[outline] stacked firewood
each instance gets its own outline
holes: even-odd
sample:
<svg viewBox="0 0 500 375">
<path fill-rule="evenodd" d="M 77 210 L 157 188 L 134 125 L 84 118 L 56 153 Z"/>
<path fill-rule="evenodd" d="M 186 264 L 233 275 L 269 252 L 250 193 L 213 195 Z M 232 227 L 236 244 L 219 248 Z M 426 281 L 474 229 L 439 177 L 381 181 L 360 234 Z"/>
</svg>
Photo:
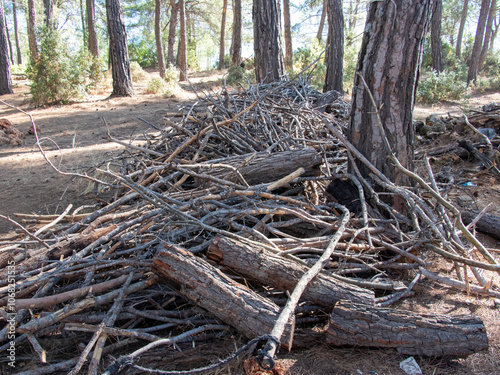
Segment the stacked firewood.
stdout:
<svg viewBox="0 0 500 375">
<path fill-rule="evenodd" d="M 238 332 L 247 339 L 268 338 L 299 281 L 320 262 L 322 271 L 307 285 L 294 312 L 284 323 L 282 334 L 270 338 L 284 348 L 318 343 L 395 348 L 403 354 L 438 356 L 465 356 L 488 348 L 487 335 L 480 317 L 425 315 L 390 308 L 398 300 L 412 296 L 414 287 L 425 279 L 477 294 L 499 297 L 500 292 L 486 273 L 499 273 L 500 266 L 487 250 L 456 223 L 461 220 L 455 208 L 439 195 L 430 170 L 421 190 L 394 185 L 376 170 L 371 181 L 346 173 L 347 158 L 360 158 L 343 136 L 342 131 L 348 106 L 339 95 L 333 95 L 326 104 L 322 94 L 301 83 L 286 81 L 269 85 L 255 86 L 237 94 L 210 95 L 165 117 L 161 132 L 151 135 L 144 144 L 127 144 L 127 151 L 89 178 L 116 194 L 109 204 L 96 208 L 81 207 L 53 217 L 24 215 L 19 236 L 0 243 L 0 279 L 2 315 L 7 323 L 0 332 L 1 353 L 7 351 L 14 340 L 18 367 L 25 366 L 25 374 L 87 371 L 94 374 L 111 364 L 109 374 L 130 366 L 142 371 L 143 366 L 172 370 L 195 365 L 173 362 L 176 350 L 154 348 L 161 344 L 182 347 L 231 337 L 227 332 Z M 351 213 L 334 188 L 327 189 L 333 179 L 352 186 L 359 209 Z M 378 194 L 395 194 L 406 203 L 407 211 L 396 213 Z M 439 273 L 436 263 L 440 257 L 454 262 L 456 278 Z M 15 270 L 15 285 L 10 281 L 9 270 Z M 462 277 L 467 268 L 476 279 Z M 424 193 L 433 197 L 432 202 L 423 198 Z M 122 142 L 108 134 L 110 141 Z M 9 290 L 16 295 L 10 300 Z"/>
</svg>

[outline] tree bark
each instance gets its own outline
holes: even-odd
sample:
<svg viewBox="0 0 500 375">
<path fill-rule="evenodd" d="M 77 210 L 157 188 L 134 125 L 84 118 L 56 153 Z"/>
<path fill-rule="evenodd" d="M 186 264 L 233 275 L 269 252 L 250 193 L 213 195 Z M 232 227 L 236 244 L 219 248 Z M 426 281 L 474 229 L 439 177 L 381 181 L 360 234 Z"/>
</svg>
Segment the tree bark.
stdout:
<svg viewBox="0 0 500 375">
<path fill-rule="evenodd" d="M 44 7 L 45 23 L 46 27 L 51 28 L 55 27 L 54 26 L 54 19 L 53 14 L 54 10 L 53 1 L 51 0 L 43 0 Z"/>
<path fill-rule="evenodd" d="M 254 43 L 254 55 L 256 78 L 257 82 L 262 83 L 269 83 L 280 79 L 284 75 L 283 58 L 281 46 L 281 37 L 278 8 L 276 0 L 254 0 L 252 13 L 253 17 Z"/>
<path fill-rule="evenodd" d="M 154 258 L 152 271 L 175 287 L 185 297 L 197 305 L 207 310 L 227 324 L 232 326 L 249 338 L 253 338 L 270 333 L 280 313 L 280 309 L 276 304 L 252 291 L 245 286 L 230 279 L 217 269 L 204 260 L 185 250 L 172 245 L 167 245 L 165 251 L 161 252 Z M 282 339 L 282 344 L 285 348 L 290 349 L 294 325 L 289 323 L 286 330 L 286 338 Z"/>
<path fill-rule="evenodd" d="M 178 17 L 178 3 L 172 0 L 170 2 L 171 11 L 171 15 L 169 25 L 169 30 L 167 46 L 167 66 L 175 66 L 176 64 L 175 53 L 174 49 L 175 43 L 176 30 Z"/>
<path fill-rule="evenodd" d="M 370 4 L 354 81 L 351 118 L 348 134 L 349 141 L 383 173 L 397 185 L 407 185 L 411 182 L 388 161 L 388 153 L 378 127 L 377 117 L 369 96 L 369 90 L 373 95 L 392 151 L 403 166 L 412 169 L 414 132 L 412 118 L 419 64 L 421 59 L 422 49 L 430 15 L 432 0 L 419 1 L 407 0 L 397 0 L 382 2 L 374 2 Z M 368 176 L 370 172 L 367 167 L 359 163 L 359 168 L 363 176 Z M 366 80 L 366 89 L 360 76 Z"/>
<path fill-rule="evenodd" d="M 122 19 L 122 8 L 119 0 L 106 0 L 106 8 L 108 27 L 108 32 L 110 43 L 110 59 L 112 71 L 113 89 L 111 96 L 132 96 L 133 92 L 132 81 L 131 77 L 130 64 L 125 26 Z"/>
<path fill-rule="evenodd" d="M 475 225 L 476 229 L 481 232 L 489 235 L 496 238 L 496 239 L 500 239 L 500 216 L 485 214 L 479 220 Z M 472 210 L 474 211 L 462 211 L 461 215 L 463 220 L 464 224 L 468 225 L 476 218 L 480 211 Z"/>
<path fill-rule="evenodd" d="M 99 58 L 99 48 L 96 30 L 95 23 L 95 5 L 94 0 L 86 0 L 87 25 L 88 33 L 88 47 L 90 52 L 95 58 Z"/>
<path fill-rule="evenodd" d="M 178 3 L 179 8 L 180 30 L 178 50 L 177 59 L 177 64 L 180 71 L 180 77 L 179 81 L 187 81 L 187 71 L 188 67 L 187 62 L 187 34 L 186 23 L 185 0 L 179 0 Z"/>
<path fill-rule="evenodd" d="M 326 72 L 325 83 L 323 88 L 323 92 L 335 90 L 343 94 L 343 65 L 344 43 L 344 21 L 342 4 L 342 0 L 327 0 L 328 31 L 327 44 L 325 56 Z"/>
<path fill-rule="evenodd" d="M 252 246 L 224 237 L 217 237 L 212 240 L 206 257 L 234 270 L 238 274 L 284 291 L 292 293 L 298 281 L 308 271 L 307 267 L 270 251 L 262 247 Z M 374 306 L 374 292 L 344 283 L 325 275 L 320 274 L 309 284 L 302 296 L 302 300 L 311 302 L 331 309 L 339 300 L 348 300 Z"/>
<path fill-rule="evenodd" d="M 38 48 L 36 36 L 36 14 L 34 6 L 34 0 L 27 0 L 28 4 L 28 23 L 27 28 L 29 44 L 29 48 L 31 59 L 36 62 L 38 55 Z"/>
<path fill-rule="evenodd" d="M 293 68 L 293 53 L 292 42 L 291 27 L 290 4 L 290 0 L 283 0 L 284 27 L 285 51 L 285 67 L 292 71 Z"/>
<path fill-rule="evenodd" d="M 478 71 L 479 73 L 480 56 L 483 44 L 485 29 L 486 24 L 490 8 L 491 0 L 482 0 L 479 18 L 478 20 L 475 38 L 469 65 L 467 80 L 467 84 L 471 83 L 476 84 L 477 77 Z"/>
<path fill-rule="evenodd" d="M 12 1 L 13 7 L 13 13 L 14 29 L 16 45 L 17 57 L 17 64 L 21 65 L 22 63 L 22 57 L 19 39 L 18 29 L 17 16 L 17 8 L 16 1 L 14 0 Z"/>
<path fill-rule="evenodd" d="M 329 344 L 338 346 L 349 345 L 360 347 L 396 348 L 398 352 L 407 355 L 417 355 L 433 357 L 463 357 L 488 349 L 488 339 L 484 325 L 480 318 L 470 315 L 449 316 L 442 314 L 419 314 L 387 308 L 372 307 L 348 301 L 341 301 L 336 305 L 330 318 L 326 340 Z"/>
<path fill-rule="evenodd" d="M 85 18 L 86 12 L 84 11 L 83 0 L 80 0 L 80 12 L 82 29 L 83 39 L 83 46 L 88 48 L 88 37 L 86 27 L 86 16 Z"/>
<path fill-rule="evenodd" d="M 227 0 L 223 0 L 222 18 L 221 23 L 220 37 L 219 54 L 219 59 L 218 70 L 221 70 L 225 68 L 225 61 L 224 63 L 225 55 L 225 32 L 226 22 L 227 4 Z"/>
<path fill-rule="evenodd" d="M 491 4 L 489 12 L 485 31 L 485 35 L 483 44 L 480 57 L 479 66 L 478 70 L 481 70 L 484 64 L 489 47 L 491 37 L 493 30 L 493 22 L 496 17 L 497 5 L 497 0 L 491 0 Z"/>
<path fill-rule="evenodd" d="M 435 0 L 435 4 L 434 9 L 432 16 L 431 23 L 431 47 L 432 63 L 432 67 L 435 71 L 439 73 L 443 71 L 443 57 L 441 35 L 442 9 L 442 0 Z"/>
<path fill-rule="evenodd" d="M 325 22 L 327 13 L 327 0 L 323 0 L 322 14 L 321 12 L 321 14 L 319 26 L 316 38 L 317 38 L 318 42 L 321 42 L 322 40 L 323 33 L 324 27 Z"/>
<path fill-rule="evenodd" d="M 159 74 L 161 78 L 165 78 L 165 62 L 162 42 L 161 35 L 161 0 L 155 0 L 155 35 L 157 54 L 158 62 Z"/>
<path fill-rule="evenodd" d="M 456 54 L 457 58 L 461 59 L 461 50 L 463 34 L 465 25 L 467 18 L 469 0 L 464 0 L 464 3 L 462 11 L 460 24 L 458 33 L 457 37 L 456 50 Z"/>
<path fill-rule="evenodd" d="M 242 39 L 242 7 L 241 0 L 234 0 L 233 11 L 233 29 L 231 50 L 232 56 L 232 65 L 237 65 L 241 63 Z"/>
<path fill-rule="evenodd" d="M 6 32 L 6 26 L 3 7 L 3 1 L 0 5 L 0 95 L 9 94 L 13 93 L 8 52 L 8 46 Z"/>
<path fill-rule="evenodd" d="M 4 21 L 6 36 L 8 44 L 8 48 L 10 60 L 10 62 L 13 66 L 14 65 L 14 61 L 12 45 L 11 41 L 10 36 L 9 30 L 6 18 L 5 11 L 4 13 Z M 4 7 L 4 3 L 0 6 Z"/>
</svg>

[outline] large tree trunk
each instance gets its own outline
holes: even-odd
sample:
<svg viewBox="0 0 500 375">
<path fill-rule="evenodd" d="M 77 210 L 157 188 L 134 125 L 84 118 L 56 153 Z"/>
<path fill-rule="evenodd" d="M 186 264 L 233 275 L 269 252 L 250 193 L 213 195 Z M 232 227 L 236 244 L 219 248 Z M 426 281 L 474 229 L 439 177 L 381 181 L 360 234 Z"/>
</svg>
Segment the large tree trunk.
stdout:
<svg viewBox="0 0 500 375">
<path fill-rule="evenodd" d="M 179 8 L 180 30 L 178 50 L 177 59 L 177 64 L 180 71 L 180 81 L 187 81 L 187 71 L 188 67 L 187 62 L 187 32 L 186 23 L 185 0 L 179 0 L 178 4 Z"/>
<path fill-rule="evenodd" d="M 418 71 L 422 53 L 422 49 L 430 15 L 432 0 L 415 1 L 411 0 L 394 0 L 396 1 L 372 2 L 370 5 L 356 71 L 353 92 L 351 121 L 348 131 L 348 139 L 382 172 L 397 185 L 406 185 L 411 182 L 388 161 L 388 151 L 385 146 L 377 122 L 376 109 L 378 109 L 388 140 L 393 152 L 403 166 L 412 169 L 414 132 L 412 118 Z M 362 175 L 369 176 L 369 170 L 363 164 L 358 165 Z M 369 97 L 369 91 L 373 94 L 377 108 L 374 108 Z M 367 88 L 363 85 L 362 76 L 366 80 Z"/>
<path fill-rule="evenodd" d="M 169 25 L 169 30 L 167 46 L 167 66 L 176 66 L 175 51 L 174 49 L 175 45 L 175 40 L 177 23 L 178 15 L 178 4 L 173 0 L 170 1 L 171 15 Z"/>
<path fill-rule="evenodd" d="M 482 0 L 479 18 L 478 20 L 475 38 L 468 70 L 467 83 L 476 83 L 477 76 L 479 69 L 480 60 L 480 56 L 483 44 L 485 28 L 490 8 L 491 0 Z"/>
<path fill-rule="evenodd" d="M 31 59 L 36 62 L 38 55 L 38 48 L 36 36 L 36 14 L 35 9 L 34 0 L 28 0 L 28 21 L 27 28 L 29 44 L 29 48 Z"/>
<path fill-rule="evenodd" d="M 19 39 L 18 29 L 17 16 L 17 10 L 16 1 L 14 0 L 12 1 L 13 7 L 13 13 L 14 29 L 16 45 L 17 57 L 17 62 L 19 65 L 22 64 L 22 57 Z"/>
<path fill-rule="evenodd" d="M 99 49 L 97 36 L 96 32 L 95 21 L 95 5 L 94 0 L 86 0 L 87 25 L 88 33 L 88 47 L 90 52 L 95 58 L 99 58 Z"/>
<path fill-rule="evenodd" d="M 323 0 L 322 14 L 321 12 L 321 14 L 319 26 L 316 38 L 317 38 L 318 42 L 321 42 L 322 40 L 323 33 L 324 27 L 325 22 L 327 13 L 327 0 Z"/>
<path fill-rule="evenodd" d="M 442 8 L 442 0 L 435 0 L 435 5 L 434 10 L 432 15 L 431 26 L 431 46 L 432 64 L 432 68 L 437 72 L 443 72 L 443 57 L 441 37 Z"/>
<path fill-rule="evenodd" d="M 497 0 L 492 0 L 489 13 L 485 31 L 485 35 L 483 45 L 481 52 L 479 64 L 479 70 L 481 70 L 484 64 L 489 47 L 491 37 L 493 29 L 493 22 L 496 17 L 496 10 Z"/>
<path fill-rule="evenodd" d="M 234 0 L 233 7 L 233 29 L 231 50 L 232 56 L 232 65 L 236 65 L 240 64 L 241 60 L 242 42 L 242 7 L 241 0 Z"/>
<path fill-rule="evenodd" d="M 3 7 L 3 3 L 0 3 L 0 95 L 13 93 L 12 88 L 12 84 L 10 70 L 6 32 L 6 27 L 4 14 Z"/>
<path fill-rule="evenodd" d="M 461 19 L 458 33 L 457 37 L 456 50 L 456 56 L 461 59 L 461 51 L 462 41 L 464 30 L 465 25 L 467 18 L 469 0 L 464 0 L 464 2 L 462 10 Z"/>
<path fill-rule="evenodd" d="M 54 19 L 53 15 L 54 11 L 53 1 L 51 0 L 43 0 L 44 8 L 45 21 L 45 25 L 49 28 L 55 27 L 54 26 Z"/>
<path fill-rule="evenodd" d="M 323 92 L 335 90 L 343 94 L 343 65 L 344 43 L 344 21 L 342 4 L 342 0 L 327 0 L 328 30 L 327 45 L 325 57 L 326 71 L 325 83 L 323 88 Z"/>
<path fill-rule="evenodd" d="M 278 80 L 284 75 L 283 58 L 281 47 L 280 25 L 278 9 L 276 0 L 253 0 L 253 10 L 254 50 L 255 69 L 257 82 L 262 83 L 269 83 Z"/>
<path fill-rule="evenodd" d="M 480 318 L 471 315 L 449 316 L 441 314 L 420 314 L 388 308 L 372 307 L 348 301 L 341 301 L 335 307 L 330 319 L 326 340 L 329 344 L 339 346 L 350 345 L 358 347 L 391 347 L 405 355 L 417 355 L 433 357 L 463 357 L 488 349 L 488 339 L 485 327 Z"/>
<path fill-rule="evenodd" d="M 155 34 L 157 53 L 158 62 L 159 74 L 161 78 L 165 78 L 165 62 L 162 42 L 161 35 L 161 0 L 155 0 Z"/>
<path fill-rule="evenodd" d="M 106 7 L 108 27 L 108 31 L 110 43 L 110 59 L 112 71 L 113 85 L 113 90 L 111 96 L 133 96 L 133 90 L 130 68 L 130 64 L 125 26 L 122 19 L 122 8 L 119 0 L 106 0 Z"/>
<path fill-rule="evenodd" d="M 225 55 L 225 30 L 226 22 L 227 4 L 227 0 L 223 0 L 222 18 L 221 23 L 220 39 L 219 52 L 219 59 L 218 70 L 221 70 L 225 68 L 225 61 L 224 63 Z"/>
<path fill-rule="evenodd" d="M 291 27 L 290 4 L 290 0 L 283 0 L 284 27 L 285 51 L 285 60 L 284 60 L 286 68 L 293 70 L 293 53 L 292 42 Z"/>
<path fill-rule="evenodd" d="M 308 271 L 307 267 L 264 248 L 256 245 L 251 246 L 227 237 L 216 237 L 212 240 L 206 257 L 230 268 L 238 274 L 266 285 L 271 286 L 283 291 L 292 293 L 301 277 Z M 320 274 L 308 285 L 300 300 L 312 302 L 330 309 L 341 300 L 348 300 L 372 306 L 375 298 L 374 292 L 344 283 L 326 275 Z M 260 266 L 255 267 L 256 263 Z"/>
</svg>

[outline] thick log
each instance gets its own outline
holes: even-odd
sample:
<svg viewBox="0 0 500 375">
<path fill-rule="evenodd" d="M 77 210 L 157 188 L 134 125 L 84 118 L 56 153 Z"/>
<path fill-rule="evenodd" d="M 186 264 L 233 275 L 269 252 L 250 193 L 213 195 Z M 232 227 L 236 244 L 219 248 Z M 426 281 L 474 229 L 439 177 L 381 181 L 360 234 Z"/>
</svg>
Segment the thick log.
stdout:
<svg viewBox="0 0 500 375">
<path fill-rule="evenodd" d="M 206 164 L 223 164 L 235 167 L 249 185 L 254 185 L 272 182 L 288 175 L 301 167 L 305 170 L 304 176 L 316 176 L 320 174 L 319 168 L 323 161 L 322 156 L 315 150 L 311 148 L 305 148 L 301 149 L 273 153 L 261 152 L 239 156 L 230 157 L 213 161 Z M 226 168 L 215 168 L 206 172 L 208 174 L 215 177 L 227 179 L 227 180 L 240 183 L 241 181 L 237 175 L 232 169 Z"/>
<path fill-rule="evenodd" d="M 475 226 L 478 231 L 482 232 L 498 239 L 500 239 L 500 216 L 485 214 L 478 221 Z M 464 223 L 467 225 L 475 219 L 479 213 L 479 211 L 471 210 L 473 211 L 463 211 L 461 214 Z"/>
<path fill-rule="evenodd" d="M 280 313 L 280 309 L 276 304 L 252 291 L 247 287 L 232 280 L 206 261 L 183 249 L 170 245 L 166 245 L 165 250 L 155 256 L 152 271 L 176 287 L 182 295 L 197 305 L 207 310 L 227 324 L 233 327 L 249 338 L 253 338 L 270 333 Z M 291 339 L 294 328 L 294 322 L 287 324 L 282 341 L 282 346 L 287 349 L 291 349 Z"/>
<path fill-rule="evenodd" d="M 407 355 L 418 355 L 432 357 L 465 357 L 471 354 L 488 349 L 488 340 L 484 324 L 480 318 L 472 315 L 449 316 L 442 314 L 419 314 L 387 308 L 379 308 L 343 301 L 336 305 L 331 315 L 326 336 L 327 343 L 337 346 L 351 345 L 356 346 L 384 348 L 396 348 L 398 352 Z"/>
<path fill-rule="evenodd" d="M 278 255 L 262 247 L 248 245 L 226 237 L 214 237 L 206 256 L 246 277 L 291 293 L 302 276 L 309 268 L 291 260 Z M 374 292 L 338 281 L 321 273 L 309 284 L 302 296 L 302 300 L 307 300 L 316 304 L 332 308 L 339 300 L 349 300 L 374 306 Z"/>
</svg>

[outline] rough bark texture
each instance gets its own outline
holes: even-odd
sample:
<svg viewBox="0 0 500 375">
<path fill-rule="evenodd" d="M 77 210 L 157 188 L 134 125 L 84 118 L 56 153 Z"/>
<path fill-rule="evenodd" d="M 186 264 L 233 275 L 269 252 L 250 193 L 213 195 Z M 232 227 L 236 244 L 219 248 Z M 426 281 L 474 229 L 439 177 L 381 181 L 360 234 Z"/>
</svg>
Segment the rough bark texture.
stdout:
<svg viewBox="0 0 500 375">
<path fill-rule="evenodd" d="M 318 30 L 316 38 L 317 38 L 318 42 L 321 42 L 323 34 L 324 26 L 326 18 L 327 10 L 327 0 L 323 0 L 323 4 L 321 16 Z"/>
<path fill-rule="evenodd" d="M 179 0 L 178 5 L 179 9 L 180 29 L 179 41 L 177 59 L 177 64 L 180 71 L 180 81 L 184 81 L 187 80 L 187 71 L 188 67 L 187 62 L 187 34 L 186 23 L 185 0 Z"/>
<path fill-rule="evenodd" d="M 283 58 L 281 47 L 281 40 L 278 8 L 276 0 L 254 0 L 253 5 L 253 10 L 254 50 L 255 69 L 257 82 L 262 83 L 269 83 L 278 80 L 284 75 Z"/>
<path fill-rule="evenodd" d="M 487 234 L 500 240 L 500 216 L 485 214 L 479 220 L 475 225 L 476 229 L 479 231 Z M 462 211 L 462 216 L 463 222 L 467 225 L 475 219 L 479 213 L 479 211 Z"/>
<path fill-rule="evenodd" d="M 488 349 L 488 340 L 485 327 L 480 318 L 470 315 L 450 316 L 442 314 L 419 314 L 387 308 L 376 308 L 341 300 L 335 307 L 331 315 L 326 339 L 327 343 L 338 346 L 348 345 L 370 347 L 391 347 L 405 355 L 419 355 L 433 357 L 463 357 Z"/>
<path fill-rule="evenodd" d="M 4 13 L 3 8 L 3 4 L 0 4 L 0 95 L 13 93 L 12 88 L 12 84 L 10 70 L 10 66 L 8 52 L 8 46 L 6 32 L 6 27 Z"/>
<path fill-rule="evenodd" d="M 28 0 L 28 22 L 27 27 L 29 46 L 30 55 L 33 61 L 37 60 L 38 54 L 38 47 L 36 37 L 36 14 L 34 6 L 34 0 Z"/>
<path fill-rule="evenodd" d="M 292 293 L 298 281 L 307 272 L 308 268 L 284 257 L 277 255 L 262 247 L 252 246 L 224 237 L 217 237 L 212 241 L 207 254 L 208 258 L 232 269 L 238 274 L 258 281 L 263 284 L 275 287 L 282 291 L 287 291 Z M 340 300 L 349 300 L 374 306 L 374 292 L 338 281 L 321 273 L 311 282 L 303 294 L 301 300 L 331 308 Z"/>
<path fill-rule="evenodd" d="M 372 2 L 370 5 L 356 72 L 364 78 L 376 102 L 392 150 L 403 166 L 412 169 L 414 130 L 412 122 L 413 107 L 418 73 L 424 39 L 430 15 L 432 0 L 415 1 L 411 0 L 394 0 L 396 1 Z M 353 90 L 351 121 L 348 131 L 348 139 L 380 170 L 390 179 L 398 185 L 404 185 L 410 183 L 388 160 L 388 154 L 378 127 L 375 109 L 370 100 L 368 91 L 364 86 L 360 77 L 356 74 Z M 359 163 L 360 172 L 365 176 L 369 175 L 368 169 Z"/>
<path fill-rule="evenodd" d="M 480 56 L 483 44 L 485 29 L 490 7 L 491 0 L 482 0 L 481 5 L 480 13 L 477 25 L 476 33 L 468 70 L 467 83 L 476 83 L 477 76 L 479 69 L 480 60 Z"/>
<path fill-rule="evenodd" d="M 155 34 L 157 53 L 159 73 L 160 77 L 163 78 L 165 77 L 165 62 L 162 42 L 161 35 L 161 0 L 155 0 Z"/>
<path fill-rule="evenodd" d="M 43 0 L 44 8 L 45 21 L 45 25 L 48 27 L 53 27 L 54 25 L 54 19 L 53 15 L 54 11 L 53 1 L 51 0 Z"/>
<path fill-rule="evenodd" d="M 240 64 L 241 60 L 242 42 L 242 7 L 241 0 L 234 0 L 233 7 L 233 29 L 231 50 L 232 56 L 232 64 L 236 65 Z"/>
<path fill-rule="evenodd" d="M 492 35 L 493 27 L 493 22 L 496 16 L 497 6 L 497 0 L 491 0 L 490 11 L 489 10 L 488 18 L 485 30 L 485 34 L 479 62 L 479 70 L 481 70 L 485 62 L 487 53 L 489 49 L 490 40 Z"/>
<path fill-rule="evenodd" d="M 225 32 L 226 22 L 227 4 L 227 0 L 223 0 L 222 18 L 221 21 L 220 39 L 219 52 L 219 60 L 218 69 L 221 70 L 225 68 L 225 61 L 224 63 L 225 55 Z"/>
<path fill-rule="evenodd" d="M 323 92 L 334 90 L 343 93 L 343 66 L 344 44 L 344 21 L 342 4 L 342 0 L 327 0 L 328 28 L 327 46 L 325 56 L 326 72 L 325 83 L 323 88 Z"/>
<path fill-rule="evenodd" d="M 174 51 L 176 31 L 178 16 L 178 4 L 173 0 L 170 1 L 171 13 L 169 25 L 169 31 L 167 45 L 167 66 L 176 66 L 175 59 L 175 51 Z"/>
<path fill-rule="evenodd" d="M 467 17 L 469 0 L 464 0 L 464 2 L 462 10 L 461 19 L 458 33 L 457 37 L 456 50 L 456 55 L 459 59 L 461 56 L 461 51 L 462 41 L 464 30 L 465 25 Z"/>
<path fill-rule="evenodd" d="M 95 21 L 95 5 L 94 0 L 86 0 L 87 25 L 88 33 L 88 47 L 91 54 L 95 57 L 99 57 L 99 49 L 97 36 L 96 32 Z"/>
<path fill-rule="evenodd" d="M 434 9 L 432 16 L 431 23 L 431 46 L 432 64 L 432 68 L 437 72 L 443 72 L 443 57 L 441 37 L 442 8 L 442 0 L 435 0 L 435 4 Z"/>
<path fill-rule="evenodd" d="M 291 26 L 290 5 L 290 0 L 283 0 L 284 29 L 285 49 L 285 60 L 284 60 L 286 68 L 291 69 L 293 68 L 293 55 Z"/>
<path fill-rule="evenodd" d="M 112 71 L 113 89 L 111 96 L 133 96 L 133 91 L 130 68 L 130 64 L 127 41 L 127 37 L 124 24 L 122 20 L 122 8 L 119 0 L 106 0 L 106 6 L 108 26 L 108 31 L 110 43 L 110 58 Z"/>
<path fill-rule="evenodd" d="M 179 247 L 167 245 L 165 251 L 158 253 L 153 262 L 153 272 L 166 280 L 175 287 L 185 297 L 197 305 L 207 310 L 227 324 L 232 326 L 249 338 L 253 338 L 270 333 L 280 312 L 280 308 L 276 304 L 252 291 L 245 286 L 230 279 L 206 261 Z M 293 331 L 293 324 L 287 324 L 286 335 L 282 340 L 283 346 L 289 349 L 291 345 L 290 338 Z"/>
<path fill-rule="evenodd" d="M 22 64 L 22 57 L 19 39 L 18 29 L 17 16 L 17 10 L 16 1 L 12 0 L 13 9 L 13 13 L 14 29 L 16 45 L 17 57 L 17 64 Z"/>
</svg>

